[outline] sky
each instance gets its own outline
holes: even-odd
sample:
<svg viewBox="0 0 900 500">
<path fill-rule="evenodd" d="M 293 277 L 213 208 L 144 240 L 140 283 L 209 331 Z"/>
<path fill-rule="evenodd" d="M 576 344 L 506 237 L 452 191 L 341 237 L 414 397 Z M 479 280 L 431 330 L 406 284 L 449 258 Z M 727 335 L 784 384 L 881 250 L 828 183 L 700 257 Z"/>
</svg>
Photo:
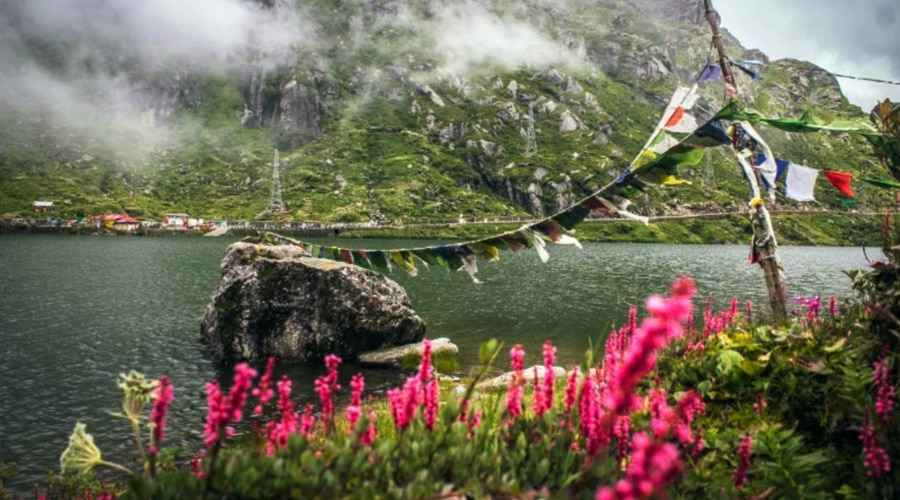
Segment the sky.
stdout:
<svg viewBox="0 0 900 500">
<path fill-rule="evenodd" d="M 746 48 L 759 48 L 773 60 L 787 57 L 809 61 L 833 73 L 900 82 L 900 0 L 714 0 L 713 5 L 720 14 L 722 26 L 738 38 Z M 868 112 L 876 103 L 887 97 L 896 102 L 900 101 L 900 86 L 865 82 L 851 79 L 837 78 L 843 91 L 850 101 Z"/>
</svg>

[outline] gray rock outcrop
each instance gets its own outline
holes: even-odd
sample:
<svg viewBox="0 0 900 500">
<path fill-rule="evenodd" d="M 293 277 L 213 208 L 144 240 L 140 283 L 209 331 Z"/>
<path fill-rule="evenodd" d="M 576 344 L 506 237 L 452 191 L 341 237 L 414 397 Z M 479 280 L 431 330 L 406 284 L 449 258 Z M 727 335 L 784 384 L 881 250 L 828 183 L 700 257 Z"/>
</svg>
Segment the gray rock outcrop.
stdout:
<svg viewBox="0 0 900 500">
<path fill-rule="evenodd" d="M 360 353 L 383 347 L 417 342 L 425 336 L 425 322 L 411 309 L 407 295 L 399 285 L 380 274 L 351 265 L 312 257 L 300 248 L 288 245 L 270 246 L 239 242 L 229 246 L 220 268 L 220 278 L 201 323 L 201 335 L 215 358 L 224 360 L 257 359 L 273 356 L 281 360 L 308 361 L 333 353 L 346 359 L 353 359 Z"/>
<path fill-rule="evenodd" d="M 409 354 L 413 353 L 421 356 L 425 345 L 421 342 L 416 343 L 381 349 L 371 352 L 364 353 L 358 356 L 358 360 L 360 364 L 366 365 L 390 367 L 401 367 L 403 358 Z M 432 353 L 447 351 L 457 355 L 459 348 L 446 337 L 431 339 Z"/>
</svg>

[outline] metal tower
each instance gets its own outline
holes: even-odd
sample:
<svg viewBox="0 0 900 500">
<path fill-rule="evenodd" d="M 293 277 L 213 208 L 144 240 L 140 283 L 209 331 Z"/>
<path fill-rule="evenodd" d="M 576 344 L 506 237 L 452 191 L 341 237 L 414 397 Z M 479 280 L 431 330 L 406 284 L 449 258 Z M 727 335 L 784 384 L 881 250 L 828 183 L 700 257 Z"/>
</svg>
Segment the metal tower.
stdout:
<svg viewBox="0 0 900 500">
<path fill-rule="evenodd" d="M 528 128 L 527 132 L 526 141 L 525 154 L 530 155 L 535 154 L 537 150 L 536 142 L 536 138 L 534 126 L 534 119 L 533 115 L 534 99 L 529 102 Z"/>
<path fill-rule="evenodd" d="M 278 155 L 278 151 L 276 148 L 273 161 L 272 185 L 271 198 L 267 211 L 276 213 L 284 211 L 281 194 L 280 173 L 280 164 Z"/>
</svg>

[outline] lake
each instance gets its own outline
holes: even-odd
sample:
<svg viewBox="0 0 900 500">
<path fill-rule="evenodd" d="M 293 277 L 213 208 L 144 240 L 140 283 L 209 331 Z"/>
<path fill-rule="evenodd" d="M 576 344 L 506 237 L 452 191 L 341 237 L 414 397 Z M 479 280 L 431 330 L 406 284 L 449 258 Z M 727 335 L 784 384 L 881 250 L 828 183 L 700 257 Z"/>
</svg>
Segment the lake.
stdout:
<svg viewBox="0 0 900 500">
<path fill-rule="evenodd" d="M 0 460 L 17 468 L 12 490 L 25 493 L 51 469 L 58 470 L 58 459 L 77 420 L 85 424 L 108 460 L 130 461 L 134 452 L 127 422 L 109 415 L 120 408 L 122 394 L 116 386 L 116 375 L 134 368 L 154 378 L 168 373 L 175 387 L 166 445 L 181 444 L 197 449 L 205 411 L 204 382 L 215 378 L 229 385 L 231 368 L 213 363 L 199 341 L 199 322 L 218 278 L 219 263 L 232 238 L 157 238 L 39 235 L 1 235 L 0 240 Z M 559 363 L 569 365 L 580 362 L 589 346 L 627 319 L 629 304 L 642 304 L 647 294 L 665 294 L 674 278 L 687 273 L 697 281 L 699 308 L 711 293 L 717 308 L 725 307 L 736 294 L 742 302 L 753 299 L 757 311 L 765 311 L 765 286 L 760 268 L 747 263 L 748 246 L 617 244 L 593 243 L 582 248 L 549 245 L 550 261 L 543 265 L 534 251 L 501 253 L 501 262 L 479 264 L 481 284 L 475 284 L 465 273 L 434 269 L 411 277 L 396 271 L 390 276 L 407 289 L 415 311 L 427 321 L 428 337 L 448 337 L 460 347 L 463 370 L 476 362 L 478 345 L 493 336 L 508 346 L 521 342 L 527 351 L 526 364 L 540 363 L 540 344 L 549 339 L 557 346 Z M 850 281 L 842 271 L 867 266 L 860 248 L 784 247 L 780 248 L 790 295 L 851 296 Z M 276 377 L 285 372 L 291 377 L 298 402 L 312 401 L 313 379 L 323 370 L 318 366 L 276 366 Z M 338 240 L 331 243 L 347 247 L 388 248 L 425 246 L 431 242 L 391 240 Z M 368 388 L 377 394 L 401 381 L 401 375 L 391 370 L 365 370 Z M 342 375 L 347 379 L 360 368 L 343 366 Z M 869 250 L 870 257 L 881 257 L 880 251 Z"/>
</svg>

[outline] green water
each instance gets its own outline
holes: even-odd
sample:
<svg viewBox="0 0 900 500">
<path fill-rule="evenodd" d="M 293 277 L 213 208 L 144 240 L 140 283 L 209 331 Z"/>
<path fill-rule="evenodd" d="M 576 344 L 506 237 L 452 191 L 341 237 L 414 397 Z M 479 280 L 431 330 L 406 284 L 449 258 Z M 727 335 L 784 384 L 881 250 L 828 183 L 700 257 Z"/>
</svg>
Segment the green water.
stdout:
<svg viewBox="0 0 900 500">
<path fill-rule="evenodd" d="M 76 421 L 85 422 L 108 460 L 134 461 L 134 454 L 126 423 L 108 415 L 120 406 L 120 393 L 114 382 L 118 373 L 135 368 L 153 377 L 168 373 L 177 388 L 166 442 L 197 448 L 205 410 L 204 382 L 215 378 L 227 383 L 231 368 L 210 361 L 199 341 L 199 322 L 218 277 L 218 266 L 231 238 L 167 238 L 0 235 L 0 460 L 18 468 L 13 487 L 24 493 L 50 469 L 58 469 L 58 458 Z M 501 254 L 501 262 L 479 265 L 482 284 L 474 284 L 465 273 L 436 269 L 411 277 L 397 273 L 391 276 L 407 289 L 414 308 L 428 322 L 428 337 L 448 337 L 460 347 L 463 368 L 475 362 L 478 344 L 494 336 L 507 344 L 523 343 L 529 364 L 539 362 L 540 344 L 549 339 L 558 347 L 560 364 L 578 363 L 592 341 L 627 319 L 629 304 L 641 304 L 649 293 L 665 293 L 672 279 L 685 273 L 695 277 L 702 298 L 712 293 L 716 305 L 723 308 L 735 294 L 762 310 L 765 291 L 760 269 L 746 263 L 747 248 L 740 246 L 680 246 L 628 244 L 586 244 L 583 250 L 566 246 L 550 247 L 551 260 L 544 265 L 533 252 Z M 850 295 L 850 282 L 841 270 L 865 267 L 865 257 L 859 248 L 782 247 L 781 252 L 791 295 Z M 278 366 L 276 372 L 290 375 L 299 402 L 311 401 L 313 380 L 321 367 Z M 401 381 L 399 374 L 386 370 L 366 370 L 367 387 L 376 394 Z M 423 246 L 423 242 L 365 240 L 360 247 Z M 350 365 L 341 372 L 347 378 L 360 369 Z M 336 244 L 353 247 L 354 241 L 342 240 Z"/>
</svg>

